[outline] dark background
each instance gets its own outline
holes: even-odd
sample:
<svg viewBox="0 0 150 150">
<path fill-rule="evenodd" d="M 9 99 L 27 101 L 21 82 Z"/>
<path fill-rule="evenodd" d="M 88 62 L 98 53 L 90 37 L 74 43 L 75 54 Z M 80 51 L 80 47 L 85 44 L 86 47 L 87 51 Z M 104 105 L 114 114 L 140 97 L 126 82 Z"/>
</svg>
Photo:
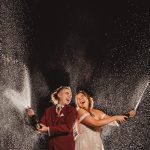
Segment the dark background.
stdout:
<svg viewBox="0 0 150 150">
<path fill-rule="evenodd" d="M 2 9 L 1 11 L 0 26 L 2 23 L 0 44 L 2 44 L 2 49 L 0 46 L 1 58 L 1 88 L 2 94 L 5 89 L 13 89 L 19 93 L 22 89 L 24 63 L 28 67 L 31 83 L 32 105 L 40 118 L 45 108 L 49 106 L 50 94 L 58 87 L 62 85 L 70 85 L 74 95 L 77 90 L 84 90 L 90 94 L 94 99 L 96 107 L 102 110 L 109 115 L 114 114 L 121 114 L 126 113 L 133 108 L 139 99 L 138 93 L 149 80 L 150 66 L 150 18 L 149 1 L 133 0 L 95 1 L 91 2 L 85 1 L 56 1 L 50 2 L 50 0 L 12 0 L 8 1 L 2 0 Z M 138 109 L 136 117 L 127 121 L 118 128 L 111 128 L 102 133 L 105 150 L 124 150 L 128 149 L 145 150 L 149 148 L 149 130 L 150 120 L 149 116 L 150 112 L 149 107 L 149 87 L 144 94 Z M 23 122 L 24 120 L 12 103 L 2 96 L 1 104 L 2 118 L 3 122 L 1 124 L 2 127 L 7 124 L 6 128 L 1 128 L 1 141 L 2 149 L 14 149 L 18 148 L 23 149 L 45 149 L 45 142 L 42 138 L 38 140 L 36 133 L 28 126 Z M 21 116 L 18 120 L 16 114 Z"/>
<path fill-rule="evenodd" d="M 96 1 L 92 2 L 84 1 L 59 1 L 51 2 L 48 0 L 34 0 L 32 1 L 28 0 L 24 5 L 24 10 L 26 15 L 25 22 L 25 29 L 28 41 L 30 46 L 28 64 L 32 76 L 33 86 L 33 90 L 35 87 L 38 79 L 35 75 L 36 72 L 40 72 L 48 87 L 50 93 L 58 87 L 62 85 L 68 85 L 72 87 L 74 93 L 78 90 L 85 90 L 92 96 L 97 99 L 101 94 L 104 99 L 113 91 L 107 87 L 111 86 L 114 91 L 118 88 L 122 88 L 120 84 L 129 85 L 125 90 L 126 91 L 124 95 L 131 95 L 131 91 L 135 88 L 135 84 L 141 77 L 149 75 L 150 63 L 150 20 L 149 3 L 148 1 L 132 0 L 122 1 L 118 0 L 110 1 Z M 41 100 L 40 106 L 43 105 L 43 100 Z M 45 105 L 49 105 L 48 100 Z M 98 90 L 100 94 L 96 94 Z M 102 93 L 101 91 L 108 91 Z M 105 106 L 103 109 L 106 110 Z"/>
<path fill-rule="evenodd" d="M 109 61 L 109 65 L 111 68 L 110 73 L 117 69 L 120 74 L 127 68 L 129 73 L 133 67 L 133 63 L 138 66 L 139 53 L 145 57 L 145 53 L 143 49 L 147 49 L 149 46 L 149 8 L 148 1 L 135 1 L 131 0 L 125 1 L 121 1 L 117 0 L 113 1 L 107 1 L 83 2 L 71 1 L 66 2 L 60 1 L 51 2 L 47 0 L 35 0 L 33 1 L 28 1 L 28 16 L 26 19 L 26 23 L 30 28 L 28 37 L 32 44 L 30 45 L 35 47 L 31 49 L 31 53 L 29 61 L 30 66 L 38 68 L 42 73 L 48 84 L 50 89 L 54 89 L 60 85 L 70 83 L 68 75 L 62 64 L 63 58 L 66 57 L 70 61 L 74 59 L 73 55 L 84 49 L 85 56 L 88 62 L 91 64 L 93 73 L 98 68 L 100 73 L 103 62 Z M 144 68 L 149 69 L 149 58 L 147 64 Z"/>
</svg>

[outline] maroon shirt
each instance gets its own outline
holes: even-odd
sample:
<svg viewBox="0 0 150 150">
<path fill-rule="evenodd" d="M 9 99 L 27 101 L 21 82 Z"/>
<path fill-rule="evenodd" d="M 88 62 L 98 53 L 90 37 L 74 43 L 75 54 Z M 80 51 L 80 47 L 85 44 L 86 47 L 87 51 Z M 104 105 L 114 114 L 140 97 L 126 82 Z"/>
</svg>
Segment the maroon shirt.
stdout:
<svg viewBox="0 0 150 150">
<path fill-rule="evenodd" d="M 41 119 L 40 118 L 40 123 L 44 124 L 45 125 L 50 127 L 50 134 L 49 141 L 48 150 L 74 150 L 75 148 L 75 143 L 73 135 L 73 126 L 75 122 L 77 113 L 75 108 L 69 105 L 63 107 L 60 113 L 60 114 L 59 118 L 58 115 L 56 113 L 56 106 L 52 106 L 48 108 L 45 112 L 45 113 Z"/>
</svg>

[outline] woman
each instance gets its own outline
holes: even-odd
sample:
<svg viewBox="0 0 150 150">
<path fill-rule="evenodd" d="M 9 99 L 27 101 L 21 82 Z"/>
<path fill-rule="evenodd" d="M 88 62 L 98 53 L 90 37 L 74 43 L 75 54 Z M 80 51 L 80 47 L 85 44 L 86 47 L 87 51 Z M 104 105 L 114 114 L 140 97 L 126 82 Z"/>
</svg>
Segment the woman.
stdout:
<svg viewBox="0 0 150 150">
<path fill-rule="evenodd" d="M 93 109 L 93 100 L 87 93 L 83 91 L 79 91 L 76 96 L 76 100 L 78 115 L 78 125 L 79 135 L 77 136 L 75 146 L 75 150 L 104 150 L 104 149 L 101 138 L 100 137 L 100 131 L 101 127 L 110 123 L 120 122 L 121 123 L 125 121 L 128 117 L 124 115 L 109 116 L 99 110 Z M 131 117 L 135 116 L 135 112 L 134 111 L 130 111 L 129 113 L 129 117 Z"/>
</svg>

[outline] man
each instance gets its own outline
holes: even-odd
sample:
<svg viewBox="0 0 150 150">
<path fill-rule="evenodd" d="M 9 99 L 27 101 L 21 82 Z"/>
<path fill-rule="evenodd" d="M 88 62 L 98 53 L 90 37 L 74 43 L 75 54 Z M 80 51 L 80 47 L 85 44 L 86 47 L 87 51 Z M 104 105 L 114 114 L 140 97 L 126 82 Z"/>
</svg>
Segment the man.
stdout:
<svg viewBox="0 0 150 150">
<path fill-rule="evenodd" d="M 61 85 L 51 96 L 51 98 L 54 104 L 54 106 L 52 106 L 47 109 L 46 110 L 43 116 L 40 120 L 40 122 L 41 128 L 37 129 L 38 131 L 42 133 L 46 133 L 46 131 L 49 135 L 49 137 L 48 150 L 73 150 L 75 149 L 75 145 L 73 133 L 73 128 L 75 121 L 77 113 L 75 108 L 69 105 L 71 101 L 72 95 L 70 87 L 62 86 Z M 28 109 L 27 112 L 27 113 L 31 118 L 34 114 L 34 112 L 32 109 Z"/>
</svg>

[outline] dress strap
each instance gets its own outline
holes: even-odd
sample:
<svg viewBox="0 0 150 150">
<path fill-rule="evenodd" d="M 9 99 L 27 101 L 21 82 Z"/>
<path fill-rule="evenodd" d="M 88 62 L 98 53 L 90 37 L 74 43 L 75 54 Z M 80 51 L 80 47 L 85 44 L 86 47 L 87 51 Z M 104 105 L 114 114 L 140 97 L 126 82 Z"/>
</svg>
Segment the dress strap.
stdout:
<svg viewBox="0 0 150 150">
<path fill-rule="evenodd" d="M 82 121 L 88 116 L 91 114 L 89 113 L 87 113 L 85 114 L 80 117 L 78 122 L 80 123 Z"/>
</svg>

